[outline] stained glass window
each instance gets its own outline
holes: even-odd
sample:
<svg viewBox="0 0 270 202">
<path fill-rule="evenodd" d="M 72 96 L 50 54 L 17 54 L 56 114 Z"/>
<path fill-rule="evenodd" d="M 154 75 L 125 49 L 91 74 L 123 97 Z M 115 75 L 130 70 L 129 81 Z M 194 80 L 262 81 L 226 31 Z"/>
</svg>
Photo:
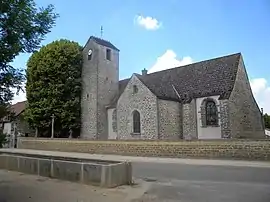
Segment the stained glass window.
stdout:
<svg viewBox="0 0 270 202">
<path fill-rule="evenodd" d="M 206 124 L 207 126 L 218 125 L 218 118 L 217 107 L 214 101 L 210 100 L 208 101 L 207 101 L 205 106 L 206 108 Z"/>
</svg>

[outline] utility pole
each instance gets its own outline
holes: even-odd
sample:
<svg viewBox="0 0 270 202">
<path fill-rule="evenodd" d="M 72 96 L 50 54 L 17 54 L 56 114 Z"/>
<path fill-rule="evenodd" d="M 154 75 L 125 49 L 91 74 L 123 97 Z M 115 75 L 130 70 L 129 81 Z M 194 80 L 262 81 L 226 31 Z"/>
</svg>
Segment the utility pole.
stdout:
<svg viewBox="0 0 270 202">
<path fill-rule="evenodd" d="M 54 138 L 54 124 L 55 116 L 53 113 L 51 117 L 52 119 L 52 124 L 51 128 L 52 126 L 51 131 L 51 138 Z"/>
<path fill-rule="evenodd" d="M 38 136 L 38 128 L 36 126 L 35 134 L 35 138 L 39 137 Z"/>
</svg>

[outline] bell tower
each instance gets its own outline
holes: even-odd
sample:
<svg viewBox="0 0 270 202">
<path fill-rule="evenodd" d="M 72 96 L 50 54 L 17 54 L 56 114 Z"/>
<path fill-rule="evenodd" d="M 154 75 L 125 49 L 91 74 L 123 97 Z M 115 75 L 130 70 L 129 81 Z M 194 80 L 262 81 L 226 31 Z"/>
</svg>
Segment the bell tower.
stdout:
<svg viewBox="0 0 270 202">
<path fill-rule="evenodd" d="M 81 138 L 88 139 L 101 139 L 103 140 L 108 138 L 108 126 L 107 113 L 106 106 L 110 104 L 111 101 L 118 92 L 119 72 L 119 50 L 110 42 L 97 37 L 91 36 L 83 49 L 82 83 L 81 106 Z"/>
</svg>

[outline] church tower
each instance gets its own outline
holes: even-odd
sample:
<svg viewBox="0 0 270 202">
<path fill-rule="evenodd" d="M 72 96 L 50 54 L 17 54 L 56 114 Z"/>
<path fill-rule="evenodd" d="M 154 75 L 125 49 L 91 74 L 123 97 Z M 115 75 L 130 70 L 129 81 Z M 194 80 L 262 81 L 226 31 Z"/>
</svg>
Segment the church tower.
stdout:
<svg viewBox="0 0 270 202">
<path fill-rule="evenodd" d="M 81 138 L 88 139 L 99 139 L 103 140 L 108 138 L 108 126 L 107 113 L 106 106 L 108 106 L 113 98 L 118 94 L 119 70 L 119 51 L 114 45 L 107 41 L 96 37 L 91 36 L 85 46 L 83 50 L 82 82 L 81 107 Z"/>
</svg>

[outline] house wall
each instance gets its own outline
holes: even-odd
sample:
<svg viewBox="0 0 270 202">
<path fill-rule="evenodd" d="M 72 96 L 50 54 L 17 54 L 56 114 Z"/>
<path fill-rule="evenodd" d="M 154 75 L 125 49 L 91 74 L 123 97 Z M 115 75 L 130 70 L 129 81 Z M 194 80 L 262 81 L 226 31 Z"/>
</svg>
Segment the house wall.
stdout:
<svg viewBox="0 0 270 202">
<path fill-rule="evenodd" d="M 262 115 L 258 106 L 253 96 L 249 81 L 245 68 L 242 58 L 241 59 L 238 68 L 238 70 L 234 87 L 229 99 L 229 111 L 231 134 L 231 138 L 265 138 L 265 133 L 264 128 L 262 120 Z"/>
<path fill-rule="evenodd" d="M 109 133 L 108 135 L 108 139 L 117 139 L 117 133 L 114 129 L 113 127 L 115 127 L 112 125 L 116 123 L 114 122 L 118 120 L 116 119 L 115 121 L 113 115 L 114 110 L 117 110 L 114 108 L 110 109 L 107 110 L 108 114 L 108 133 Z"/>
<path fill-rule="evenodd" d="M 197 98 L 196 101 L 196 105 L 197 119 L 197 123 L 198 139 L 220 139 L 221 137 L 221 128 L 220 123 L 221 125 L 220 116 L 220 104 L 219 99 L 218 101 L 219 96 L 210 96 L 208 97 Z M 218 111 L 218 117 L 219 119 L 218 126 L 203 126 L 202 121 L 202 117 L 203 119 L 201 112 L 201 107 L 205 107 L 203 106 L 202 105 L 204 100 L 208 98 L 213 99 L 216 103 L 216 104 Z"/>
<path fill-rule="evenodd" d="M 158 127 L 157 104 L 157 97 L 134 75 L 133 75 L 126 87 L 124 91 L 118 100 L 117 107 L 117 123 L 118 139 L 158 139 Z M 141 134 L 133 134 L 133 119 L 132 114 L 135 109 L 140 113 L 141 123 Z M 133 92 L 133 86 L 136 85 L 139 91 L 136 93 Z"/>
<path fill-rule="evenodd" d="M 5 123 L 4 122 L 3 133 L 6 134 L 11 134 L 11 125 L 13 125 L 9 122 Z"/>
<path fill-rule="evenodd" d="M 163 100 L 158 99 L 158 111 L 159 131 L 159 139 L 165 139 L 178 140 L 183 137 L 182 136 L 182 112 L 180 103 L 178 102 Z"/>
</svg>

